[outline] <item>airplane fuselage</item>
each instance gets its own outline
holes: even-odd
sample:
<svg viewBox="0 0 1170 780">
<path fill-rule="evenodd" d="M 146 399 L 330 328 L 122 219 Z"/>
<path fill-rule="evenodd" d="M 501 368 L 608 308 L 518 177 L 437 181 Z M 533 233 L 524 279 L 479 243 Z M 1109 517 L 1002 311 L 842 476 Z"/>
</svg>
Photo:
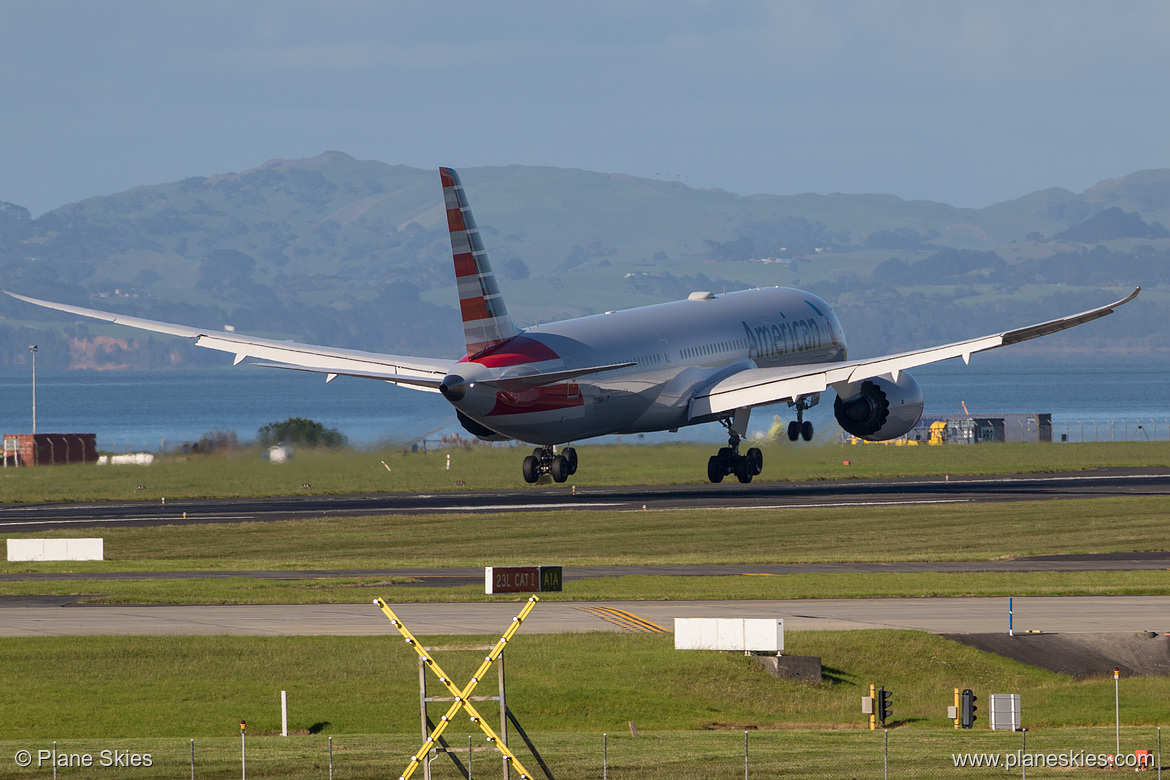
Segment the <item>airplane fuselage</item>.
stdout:
<svg viewBox="0 0 1170 780">
<path fill-rule="evenodd" d="M 488 352 L 465 359 L 455 369 L 469 381 L 470 392 L 452 405 L 476 422 L 503 436 L 544 446 L 609 434 L 626 434 L 678 428 L 714 420 L 716 416 L 693 416 L 690 403 L 697 390 L 741 370 L 846 360 L 845 336 L 831 308 L 820 298 L 796 289 L 764 288 L 708 296 L 694 295 L 686 300 L 597 315 L 531 328 Z M 496 379 L 615 363 L 635 364 L 570 381 L 512 393 L 475 385 L 475 379 Z"/>
</svg>

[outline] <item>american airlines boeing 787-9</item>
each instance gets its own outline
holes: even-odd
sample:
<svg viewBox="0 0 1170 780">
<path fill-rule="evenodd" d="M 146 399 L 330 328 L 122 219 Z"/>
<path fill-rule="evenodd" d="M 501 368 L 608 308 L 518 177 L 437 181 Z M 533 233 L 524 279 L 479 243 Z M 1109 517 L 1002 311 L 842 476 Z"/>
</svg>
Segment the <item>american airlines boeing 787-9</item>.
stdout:
<svg viewBox="0 0 1170 780">
<path fill-rule="evenodd" d="M 510 318 L 458 175 L 449 168 L 440 168 L 467 352 L 457 360 L 381 354 L 293 343 L 165 323 L 14 295 L 19 300 L 78 315 L 195 340 L 196 345 L 235 354 L 236 364 L 253 357 L 266 366 L 324 373 L 328 381 L 339 375 L 371 378 L 441 394 L 454 407 L 462 427 L 483 440 L 518 440 L 539 445 L 521 466 L 525 481 L 535 483 L 543 473 L 562 483 L 577 470 L 577 453 L 568 443 L 605 435 L 660 431 L 717 421 L 728 430 L 729 442 L 708 460 L 707 478 L 718 483 L 731 474 L 745 484 L 762 471 L 762 456 L 758 447 L 739 452 L 753 407 L 786 401 L 796 413 L 787 430 L 790 440 L 813 438 L 812 424 L 802 418 L 828 388 L 835 390 L 834 415 L 845 432 L 870 441 L 890 440 L 906 433 L 917 423 L 923 409 L 922 389 L 906 369 L 955 357 L 969 361 L 971 354 L 1043 336 L 1103 317 L 1137 296 L 1140 288 L 1119 301 L 1072 316 L 955 343 L 862 360 L 848 360 L 844 332 L 829 304 L 808 292 L 783 288 L 754 289 L 729 293 L 693 292 L 686 300 L 596 315 L 523 329 Z"/>
</svg>

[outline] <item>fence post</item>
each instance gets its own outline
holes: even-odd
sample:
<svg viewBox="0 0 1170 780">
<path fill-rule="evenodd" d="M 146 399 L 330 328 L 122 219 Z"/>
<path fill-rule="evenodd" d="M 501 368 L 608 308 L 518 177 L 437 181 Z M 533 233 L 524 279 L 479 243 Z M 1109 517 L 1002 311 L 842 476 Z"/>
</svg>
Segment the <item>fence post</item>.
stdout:
<svg viewBox="0 0 1170 780">
<path fill-rule="evenodd" d="M 333 780 L 334 775 L 333 770 L 333 740 L 331 735 L 328 739 L 329 757 L 329 780 Z"/>
<path fill-rule="evenodd" d="M 1026 780 L 1026 757 L 1027 753 L 1026 748 L 1026 737 L 1027 729 L 1021 729 L 1022 735 L 1022 750 L 1020 763 L 1022 774 L 1022 780 Z"/>
<path fill-rule="evenodd" d="M 608 776 L 608 763 L 607 740 L 607 733 L 603 733 L 603 780 L 607 780 Z"/>
<path fill-rule="evenodd" d="M 749 763 L 748 730 L 745 729 L 744 734 L 744 776 L 745 780 L 749 780 Z"/>
<path fill-rule="evenodd" d="M 191 767 L 191 780 L 195 780 L 195 743 L 194 739 L 190 739 Z"/>
<path fill-rule="evenodd" d="M 888 767 L 888 729 L 883 729 L 884 735 L 884 776 L 885 780 L 889 780 Z"/>
</svg>

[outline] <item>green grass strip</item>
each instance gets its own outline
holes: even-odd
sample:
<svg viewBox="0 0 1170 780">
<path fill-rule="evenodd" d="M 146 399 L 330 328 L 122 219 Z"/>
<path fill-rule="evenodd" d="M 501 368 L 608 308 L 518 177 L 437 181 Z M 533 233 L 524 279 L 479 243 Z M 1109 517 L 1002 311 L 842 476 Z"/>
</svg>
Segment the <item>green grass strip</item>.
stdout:
<svg viewBox="0 0 1170 780">
<path fill-rule="evenodd" d="M 671 635 L 615 634 L 520 635 L 507 650 L 508 702 L 527 729 L 537 732 L 627 732 L 630 720 L 643 732 L 741 729 L 864 728 L 859 699 L 874 682 L 894 691 L 894 727 L 947 728 L 946 710 L 955 687 L 976 689 L 985 716 L 988 693 L 1020 693 L 1028 727 L 1112 725 L 1115 712 L 1112 676 L 1080 681 L 984 653 L 930 634 L 905 631 L 791 632 L 786 654 L 821 656 L 825 681 L 818 685 L 775 679 L 753 659 L 740 654 L 674 650 Z M 280 733 L 279 691 L 289 691 L 291 730 L 328 735 L 387 733 L 418 735 L 418 667 L 416 655 L 397 637 L 84 636 L 80 637 L 0 639 L 6 693 L 0 704 L 7 739 L 75 739 L 123 736 L 189 738 L 224 737 L 237 734 L 241 718 L 255 735 Z M 1122 681 L 1121 712 L 1127 726 L 1164 722 L 1170 678 L 1146 678 Z M 482 652 L 436 651 L 441 664 L 454 678 L 466 681 L 481 660 Z M 428 644 L 483 644 L 483 637 L 440 637 Z M 482 685 L 494 689 L 495 674 Z"/>
<path fill-rule="evenodd" d="M 592 578 L 566 583 L 564 592 L 540 594 L 543 600 L 573 600 L 578 601 L 766 599 L 1082 595 L 1164 595 L 1170 592 L 1170 572 L 1139 570 L 1112 572 L 935 573 L 820 573 L 752 576 L 633 576 Z M 380 595 L 396 603 L 511 601 L 517 597 L 507 595 L 485 596 L 483 585 L 439 588 L 401 584 L 404 578 L 343 578 L 280 580 L 236 577 L 208 579 L 173 579 L 26 581 L 0 583 L 0 595 L 76 595 L 82 603 L 134 604 L 285 604 L 366 603 Z"/>
<path fill-rule="evenodd" d="M 1170 499 L 1155 496 L 1061 501 L 815 509 L 708 509 L 635 512 L 593 511 L 328 518 L 265 523 L 202 524 L 145 528 L 86 529 L 85 535 L 105 538 L 106 562 L 0 563 L 0 572 L 104 571 L 247 570 L 500 566 L 542 563 L 566 565 L 740 564 L 990 560 L 1033 555 L 1170 550 L 1165 521 Z M 76 537 L 76 528 L 9 536 Z"/>
<path fill-rule="evenodd" d="M 529 449 L 518 446 L 478 446 L 417 453 L 406 451 L 302 450 L 288 463 L 274 464 L 264 460 L 257 449 L 210 456 L 168 456 L 149 466 L 59 466 L 0 470 L 0 502 L 21 502 L 170 499 L 393 492 L 419 492 L 527 489 L 520 477 L 520 464 Z M 760 480 L 783 481 L 967 474 L 1048 473 L 1110 467 L 1165 467 L 1170 464 L 1170 442 L 1134 442 L 1063 444 L 998 444 L 959 446 L 818 445 L 758 442 L 764 452 L 765 470 Z M 584 445 L 577 448 L 582 466 L 571 482 L 578 487 L 706 483 L 706 462 L 716 446 L 686 443 L 645 445 Z"/>
</svg>

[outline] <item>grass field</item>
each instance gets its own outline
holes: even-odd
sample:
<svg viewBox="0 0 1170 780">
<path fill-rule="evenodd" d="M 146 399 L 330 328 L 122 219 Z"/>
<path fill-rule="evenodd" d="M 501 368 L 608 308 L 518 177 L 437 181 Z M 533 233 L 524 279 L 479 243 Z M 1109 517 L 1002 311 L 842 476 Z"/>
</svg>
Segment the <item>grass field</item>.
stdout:
<svg viewBox="0 0 1170 780">
<path fill-rule="evenodd" d="M 858 704 L 872 682 L 895 692 L 892 727 L 950 727 L 945 713 L 955 687 L 974 689 L 983 701 L 990 692 L 1021 693 L 1029 727 L 1112 725 L 1114 701 L 1112 676 L 1080 681 L 969 648 L 934 635 L 905 631 L 807 631 L 788 634 L 786 654 L 821 656 L 825 681 L 819 685 L 775 679 L 752 658 L 732 653 L 674 651 L 672 635 L 612 634 L 520 635 L 507 650 L 508 700 L 528 729 L 574 733 L 626 731 L 629 720 L 645 731 L 867 727 Z M 289 691 L 291 730 L 327 734 L 418 733 L 418 665 L 416 656 L 398 637 L 77 637 L 0 639 L 6 693 L 0 703 L 6 738 L 88 738 L 111 734 L 162 737 L 210 737 L 234 734 L 242 718 L 256 735 L 280 733 L 279 691 Z M 1167 718 L 1170 678 L 1124 680 L 1120 689 L 1123 720 L 1127 725 L 1158 724 Z M 480 662 L 482 652 L 435 652 L 444 669 L 462 685 Z M 442 646 L 483 645 L 483 637 L 436 637 Z M 496 675 L 490 674 L 477 693 L 492 694 Z"/>
<path fill-rule="evenodd" d="M 533 740 L 558 780 L 611 778 L 626 780 L 713 780 L 717 778 L 879 778 L 887 776 L 928 780 L 945 776 L 986 778 L 1014 777 L 1022 773 L 1017 762 L 1010 773 L 1003 768 L 956 768 L 956 755 L 980 753 L 1017 760 L 1025 740 L 1029 756 L 1102 756 L 1114 753 L 1114 728 L 1071 728 L 1030 730 L 1027 734 L 981 730 L 916 730 L 867 731 L 832 729 L 772 730 L 640 731 L 636 738 L 626 727 L 614 731 L 577 733 L 530 731 Z M 398 778 L 421 741 L 416 735 L 388 734 L 257 736 L 250 732 L 247 739 L 247 778 Z M 154 776 L 189 777 L 192 752 L 196 755 L 196 777 L 229 780 L 241 777 L 241 738 L 237 736 L 197 738 L 116 739 L 119 750 L 151 755 L 152 770 L 59 770 L 62 777 Z M 1154 727 L 1124 727 L 1119 731 L 1123 755 L 1138 749 L 1156 749 L 1158 736 Z M 58 743 L 58 753 L 65 756 L 91 754 L 96 760 L 110 740 L 66 740 Z M 1037 769 L 1035 762 L 1025 771 L 1030 777 L 1101 778 L 1100 768 Z M 472 768 L 475 777 L 502 777 L 498 755 L 476 751 Z M 0 755 L 9 758 L 21 749 L 52 749 L 53 741 L 0 741 Z M 464 777 L 443 757 L 432 765 L 435 780 Z M 4 777 L 49 777 L 49 768 L 20 770 L 10 765 Z M 511 746 L 538 778 L 544 776 L 516 737 Z M 468 735 L 458 733 L 449 740 L 466 763 Z M 478 732 L 470 737 L 477 751 L 483 750 L 484 739 Z"/>
<path fill-rule="evenodd" d="M 723 777 L 743 772 L 743 730 L 751 730 L 753 765 L 760 775 L 825 776 L 830 761 L 845 778 L 882 772 L 879 736 L 865 730 L 858 700 L 872 682 L 895 691 L 891 770 L 905 777 L 933 777 L 950 769 L 954 750 L 1017 750 L 1021 735 L 953 731 L 944 715 L 954 687 L 973 687 L 984 702 L 990 692 L 1018 692 L 1024 700 L 1029 746 L 1112 752 L 1113 680 L 1077 681 L 921 633 L 893 631 L 789 632 L 787 654 L 822 656 L 826 681 L 818 686 L 776 680 L 743 655 L 674 652 L 669 635 L 525 635 L 508 650 L 509 703 L 562 778 L 601 776 L 601 734 L 609 734 L 614 777 Z M 212 571 L 478 566 L 537 562 L 573 565 L 985 560 L 1040 554 L 1170 550 L 1165 498 L 1121 498 L 1100 500 L 891 508 L 642 512 L 513 513 L 496 515 L 400 516 L 85 531 L 105 538 L 108 561 L 87 563 L 0 564 L 2 573 Z M 16 750 L 42 747 L 46 741 L 160 751 L 180 775 L 192 738 L 209 757 L 199 777 L 238 776 L 238 721 L 246 718 L 258 756 L 248 760 L 252 777 L 326 776 L 325 739 L 335 735 L 342 776 L 381 776 L 400 771 L 417 744 L 417 659 L 399 640 L 383 637 L 159 637 L 0 638 L 4 772 Z M 149 467 L 57 467 L 0 472 L 0 501 L 141 499 L 205 496 L 517 488 L 520 450 L 478 448 L 452 451 L 452 471 L 445 470 L 445 453 L 304 453 L 281 467 L 248 455 L 165 462 Z M 1170 592 L 1170 571 L 1109 573 L 945 574 L 811 574 L 740 577 L 615 577 L 568 583 L 565 599 L 662 599 Z M 1064 471 L 1111 466 L 1168 466 L 1170 444 L 1129 443 L 966 447 L 818 447 L 769 449 L 765 476 L 799 479 Z M 94 593 L 121 602 L 292 603 L 344 601 L 484 599 L 480 588 L 422 589 L 390 578 L 162 580 L 146 577 L 135 581 L 0 582 L 0 593 Z M 584 466 L 576 485 L 699 482 L 709 447 L 581 447 Z M 1122 681 L 1121 709 L 1129 747 L 1152 747 L 1153 725 L 1166 721 L 1170 678 Z M 279 690 L 290 691 L 293 738 L 279 739 Z M 469 677 L 476 657 L 457 653 L 439 656 L 454 677 Z M 466 726 L 451 735 L 452 744 L 467 744 Z M 36 536 L 76 536 L 63 530 Z"/>
<path fill-rule="evenodd" d="M 538 562 L 563 565 L 732 564 L 996 560 L 1036 554 L 1158 551 L 1170 548 L 1165 519 L 1167 502 L 1157 496 L 1092 500 L 925 506 L 908 513 L 901 507 L 641 512 L 506 513 L 484 517 L 461 515 L 334 518 L 277 522 L 99 529 L 86 533 L 103 536 L 108 560 L 100 562 L 0 563 L 1 573 L 307 570 L 508 565 Z M 793 574 L 757 577 L 613 577 L 571 582 L 558 598 L 598 599 L 764 598 L 963 595 L 1158 594 L 1170 592 L 1170 571 L 1136 572 Z M 130 581 L 0 582 L 0 594 L 94 594 L 122 603 L 317 603 L 366 601 L 371 588 L 392 587 L 395 601 L 488 600 L 480 588 L 393 587 L 399 582 L 385 577 L 276 580 L 246 578 L 159 580 L 147 576 Z M 62 529 L 37 536 L 70 536 Z"/>
<path fill-rule="evenodd" d="M 85 533 L 105 537 L 106 562 L 0 563 L 0 571 L 91 571 L 242 570 L 481 566 L 531 563 L 533 558 L 570 565 L 810 563 L 985 560 L 1043 554 L 1168 550 L 1170 535 L 1165 523 L 1169 501 L 1159 496 L 1089 500 L 927 505 L 906 507 L 854 507 L 711 510 L 534 512 L 325 518 L 293 521 L 88 529 Z M 77 531 L 62 529 L 23 536 L 68 537 Z"/>
<path fill-rule="evenodd" d="M 1003 596 L 1110 595 L 1164 595 L 1170 592 L 1170 573 L 1163 571 L 1096 572 L 946 573 L 859 573 L 723 576 L 633 576 L 592 578 L 567 583 L 563 592 L 541 594 L 542 600 L 577 601 L 680 600 Z M 515 601 L 515 595 L 485 595 L 483 585 L 439 588 L 400 584 L 401 577 L 316 577 L 290 580 L 237 577 L 209 579 L 154 579 L 145 574 L 142 579 L 116 580 L 21 581 L 0 583 L 0 595 L 77 595 L 79 603 L 110 604 L 284 604 L 366 603 L 379 594 L 396 603 Z"/>
<path fill-rule="evenodd" d="M 423 453 L 303 450 L 289 463 L 275 464 L 263 460 L 257 450 L 246 450 L 215 456 L 170 456 L 150 466 L 70 466 L 0 470 L 0 502 L 81 501 L 393 492 L 422 492 L 499 489 L 528 489 L 520 477 L 520 465 L 527 448 L 478 446 Z M 920 446 L 763 444 L 765 467 L 761 480 L 867 479 L 880 477 L 961 474 L 1048 473 L 1104 467 L 1170 467 L 1170 441 L 1064 444 L 1008 444 L 936 447 Z M 668 445 L 583 445 L 578 448 L 581 470 L 559 489 L 649 484 L 693 484 L 706 482 L 706 459 L 715 451 L 714 445 L 672 444 Z M 446 469 L 446 455 L 451 454 L 451 469 Z"/>
</svg>

